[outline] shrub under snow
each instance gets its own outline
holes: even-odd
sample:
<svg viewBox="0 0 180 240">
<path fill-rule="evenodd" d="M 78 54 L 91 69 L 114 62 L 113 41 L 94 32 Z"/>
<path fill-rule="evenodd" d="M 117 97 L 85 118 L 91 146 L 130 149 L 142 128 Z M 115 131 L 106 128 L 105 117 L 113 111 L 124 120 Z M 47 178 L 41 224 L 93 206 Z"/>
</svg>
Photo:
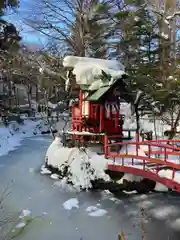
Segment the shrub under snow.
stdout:
<svg viewBox="0 0 180 240">
<path fill-rule="evenodd" d="M 87 189 L 92 187 L 91 181 L 97 179 L 103 179 L 106 181 L 110 180 L 109 176 L 104 172 L 107 166 L 108 160 L 101 156 L 97 155 L 97 153 L 93 152 L 88 149 L 76 148 L 72 148 L 62 147 L 60 138 L 56 137 L 55 139 L 49 147 L 46 154 L 46 161 L 47 165 L 52 167 L 58 170 L 64 182 L 72 184 L 77 190 L 83 189 Z"/>
</svg>

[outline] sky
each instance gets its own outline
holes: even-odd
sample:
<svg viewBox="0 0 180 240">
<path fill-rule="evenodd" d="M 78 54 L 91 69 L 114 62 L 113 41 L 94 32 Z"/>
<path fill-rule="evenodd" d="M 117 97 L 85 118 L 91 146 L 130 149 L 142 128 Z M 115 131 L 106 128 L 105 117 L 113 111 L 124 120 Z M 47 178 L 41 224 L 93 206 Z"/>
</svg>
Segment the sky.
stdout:
<svg viewBox="0 0 180 240">
<path fill-rule="evenodd" d="M 29 26 L 24 23 L 25 19 L 29 16 L 32 15 L 32 5 L 30 7 L 29 2 L 31 2 L 31 4 L 35 3 L 38 0 L 30 0 L 32 1 L 24 0 L 20 0 L 20 5 L 16 11 L 13 10 L 9 11 L 8 12 L 4 18 L 6 20 L 14 24 L 19 32 L 22 38 L 23 43 L 30 45 L 36 45 L 34 46 L 44 47 L 47 43 L 47 38 L 42 34 L 36 31 Z M 34 15 L 36 13 L 34 12 L 33 12 Z"/>
</svg>

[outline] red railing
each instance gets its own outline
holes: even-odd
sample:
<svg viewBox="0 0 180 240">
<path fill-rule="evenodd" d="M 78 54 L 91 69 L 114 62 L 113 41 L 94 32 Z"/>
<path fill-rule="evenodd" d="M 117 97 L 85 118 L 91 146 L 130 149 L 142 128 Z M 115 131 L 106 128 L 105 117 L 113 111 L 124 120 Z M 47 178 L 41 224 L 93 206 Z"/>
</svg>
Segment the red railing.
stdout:
<svg viewBox="0 0 180 240">
<path fill-rule="evenodd" d="M 114 171 L 125 172 L 141 176 L 152 179 L 152 180 L 160 182 L 171 187 L 174 183 L 178 188 L 180 192 L 180 184 L 177 186 L 178 183 L 174 181 L 175 172 L 180 170 L 180 148 L 175 146 L 161 144 L 163 143 L 167 143 L 168 141 L 174 143 L 179 143 L 179 140 L 171 140 L 173 141 L 166 140 L 162 140 L 154 141 L 156 140 L 139 142 L 137 141 L 133 142 L 129 142 L 109 143 L 109 140 L 107 136 L 105 136 L 104 143 L 104 149 L 105 157 L 113 160 L 113 164 L 109 164 L 107 168 Z M 164 178 L 162 179 L 157 173 L 165 167 L 172 171 L 171 179 Z M 168 157 L 172 155 L 178 158 L 169 160 Z M 143 150 L 144 146 L 147 146 L 144 152 Z M 124 149 L 124 151 L 120 153 L 120 149 Z M 130 151 L 129 146 L 133 146 Z"/>
<path fill-rule="evenodd" d="M 117 172 L 122 172 L 132 174 L 138 176 L 142 176 L 142 177 L 150 179 L 156 182 L 158 182 L 173 190 L 180 193 L 180 184 L 174 179 L 175 173 L 175 171 L 172 171 L 172 174 L 171 179 L 169 178 L 162 177 L 158 175 L 158 171 L 154 172 L 153 171 L 136 168 L 135 167 L 123 166 L 111 164 L 109 164 L 108 167 L 109 170 Z"/>
<path fill-rule="evenodd" d="M 118 155 L 119 157 L 119 150 L 125 145 L 126 155 L 130 154 L 128 152 L 128 146 L 134 146 L 136 147 L 136 151 L 135 155 L 138 156 L 138 150 L 145 146 L 147 146 L 147 150 L 145 150 L 145 152 L 148 156 L 149 157 L 153 157 L 153 155 L 158 154 L 164 155 L 166 160 L 168 155 L 175 155 L 180 156 L 180 147 L 177 147 L 176 143 L 180 143 L 180 140 L 146 140 L 141 142 L 137 141 L 122 142 L 114 143 L 109 143 L 109 137 L 106 135 L 104 138 L 104 149 L 105 157 L 108 157 L 109 155 L 113 156 Z M 168 145 L 167 143 L 171 143 L 170 142 L 174 144 L 175 145 Z M 158 150 L 154 150 L 153 148 L 158 148 Z M 111 136 L 112 140 L 114 136 Z M 161 143 L 166 143 L 166 144 L 167 145 L 163 144 Z M 112 148 L 113 150 L 113 151 L 111 150 Z"/>
</svg>

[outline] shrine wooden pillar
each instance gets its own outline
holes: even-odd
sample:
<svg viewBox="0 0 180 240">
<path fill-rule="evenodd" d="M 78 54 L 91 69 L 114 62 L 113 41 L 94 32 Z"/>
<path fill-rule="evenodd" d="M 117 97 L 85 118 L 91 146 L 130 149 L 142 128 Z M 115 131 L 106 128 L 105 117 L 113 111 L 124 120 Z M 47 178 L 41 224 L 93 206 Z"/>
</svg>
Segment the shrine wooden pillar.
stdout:
<svg viewBox="0 0 180 240">
<path fill-rule="evenodd" d="M 82 114 L 83 100 L 83 94 L 81 89 L 80 88 L 79 97 L 79 103 L 80 115 L 81 119 L 82 118 Z"/>
</svg>

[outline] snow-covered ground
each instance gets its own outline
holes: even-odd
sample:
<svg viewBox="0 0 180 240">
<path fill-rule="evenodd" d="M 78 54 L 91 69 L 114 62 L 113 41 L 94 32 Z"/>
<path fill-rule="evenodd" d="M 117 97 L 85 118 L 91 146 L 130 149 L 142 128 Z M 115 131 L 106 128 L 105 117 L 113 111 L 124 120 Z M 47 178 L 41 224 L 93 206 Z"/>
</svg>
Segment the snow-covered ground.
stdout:
<svg viewBox="0 0 180 240">
<path fill-rule="evenodd" d="M 16 122 L 11 122 L 8 127 L 3 126 L 5 125 L 0 125 L 0 156 L 8 154 L 10 150 L 11 151 L 14 150 L 21 145 L 22 140 L 25 138 L 40 134 L 42 131 L 46 131 L 48 130 L 48 126 L 41 120 L 36 121 L 28 120 L 24 120 L 24 124 L 19 124 Z"/>
</svg>

